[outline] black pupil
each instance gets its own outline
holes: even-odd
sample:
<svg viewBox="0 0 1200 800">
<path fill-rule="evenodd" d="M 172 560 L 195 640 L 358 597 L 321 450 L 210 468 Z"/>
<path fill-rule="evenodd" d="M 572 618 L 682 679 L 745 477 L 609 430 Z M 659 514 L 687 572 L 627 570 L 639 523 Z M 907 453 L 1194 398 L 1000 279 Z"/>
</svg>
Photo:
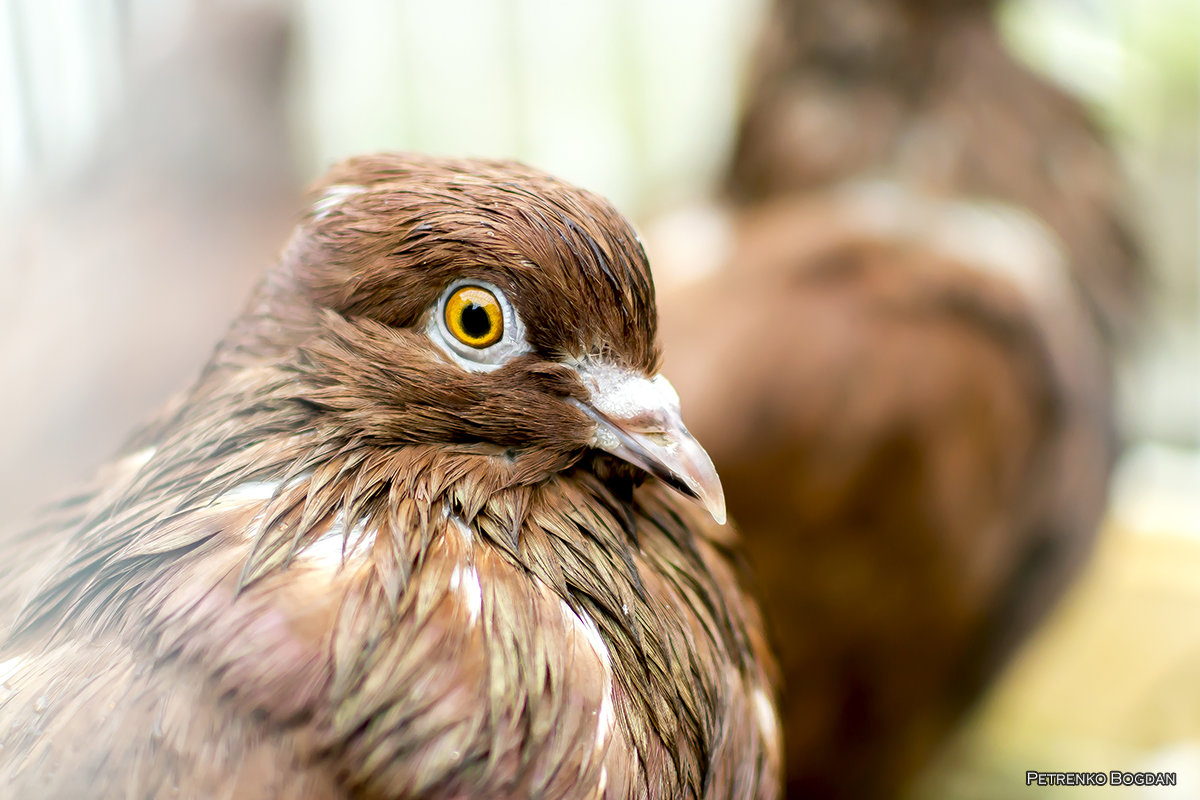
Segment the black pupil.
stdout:
<svg viewBox="0 0 1200 800">
<path fill-rule="evenodd" d="M 460 319 L 462 329 L 471 339 L 484 339 L 492 332 L 492 322 L 486 310 L 482 307 L 473 303 L 469 303 L 462 309 Z"/>
</svg>

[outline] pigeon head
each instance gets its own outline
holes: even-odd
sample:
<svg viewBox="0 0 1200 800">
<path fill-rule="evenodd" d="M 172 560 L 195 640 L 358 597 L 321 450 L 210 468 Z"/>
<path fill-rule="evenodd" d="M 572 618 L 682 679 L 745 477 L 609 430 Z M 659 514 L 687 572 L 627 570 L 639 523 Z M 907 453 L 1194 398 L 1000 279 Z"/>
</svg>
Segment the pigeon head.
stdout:
<svg viewBox="0 0 1200 800">
<path fill-rule="evenodd" d="M 334 168 L 316 189 L 312 205 L 246 318 L 223 348 L 231 358 L 242 352 L 286 359 L 327 435 L 375 444 L 465 446 L 529 473 L 563 470 L 595 450 L 607 453 L 698 499 L 723 523 L 724 497 L 711 461 L 683 424 L 675 391 L 659 371 L 654 291 L 645 253 L 631 226 L 604 200 L 533 169 L 511 163 L 378 155 L 349 160 Z"/>
</svg>

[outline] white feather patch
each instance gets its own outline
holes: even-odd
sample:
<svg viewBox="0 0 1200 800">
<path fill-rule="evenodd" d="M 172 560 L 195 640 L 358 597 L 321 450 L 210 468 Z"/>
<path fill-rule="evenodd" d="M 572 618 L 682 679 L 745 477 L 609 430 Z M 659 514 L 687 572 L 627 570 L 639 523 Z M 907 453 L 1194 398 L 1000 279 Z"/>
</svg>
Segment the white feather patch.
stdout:
<svg viewBox="0 0 1200 800">
<path fill-rule="evenodd" d="M 339 511 L 327 531 L 298 554 L 297 559 L 306 561 L 315 566 L 327 567 L 336 569 L 347 561 L 368 551 L 374 540 L 374 533 L 367 534 L 366 529 L 367 521 L 364 516 L 356 520 L 347 537 L 346 533 L 344 512 Z"/>
<path fill-rule="evenodd" d="M 122 458 L 118 463 L 120 468 L 135 472 L 145 466 L 153 457 L 158 448 L 151 446 L 142 449 Z"/>
<path fill-rule="evenodd" d="M 482 605 L 482 590 L 477 570 L 472 564 L 463 565 L 455 565 L 452 571 L 449 584 L 450 590 L 458 594 L 464 602 L 468 610 L 470 622 L 474 624 L 479 618 Z"/>
<path fill-rule="evenodd" d="M 604 694 L 597 716 L 596 749 L 602 749 L 611 733 L 615 717 L 612 699 L 612 689 L 613 677 L 610 653 L 593 619 L 585 613 L 577 613 L 564 601 L 560 599 L 560 605 L 564 618 L 571 622 L 574 628 L 590 645 L 603 666 L 605 678 Z"/>
<path fill-rule="evenodd" d="M 232 487 L 216 498 L 213 504 L 222 504 L 253 503 L 269 501 L 277 492 L 291 489 L 312 477 L 312 471 L 307 471 L 294 478 L 281 488 L 281 481 L 250 481 Z"/>
<path fill-rule="evenodd" d="M 312 212 L 316 221 L 321 221 L 348 197 L 365 192 L 366 188 L 360 185 L 342 184 L 335 184 L 328 187 L 322 195 L 312 206 Z"/>
<path fill-rule="evenodd" d="M 0 662 L 0 685 L 6 684 L 18 671 L 25 662 L 25 657 L 21 656 L 16 656 Z"/>
<path fill-rule="evenodd" d="M 449 587 L 450 591 L 458 595 L 465 605 L 468 611 L 470 624 L 478 622 L 482 607 L 482 589 L 478 572 L 473 563 L 471 552 L 474 540 L 473 530 L 460 517 L 447 511 L 447 517 L 450 524 L 450 530 L 456 531 L 467 551 L 466 562 L 455 565 L 450 576 Z"/>
<path fill-rule="evenodd" d="M 1047 302 L 1053 308 L 1070 298 L 1072 292 L 1064 246 L 1055 233 L 1037 218 L 1018 207 L 987 200 L 946 200 L 921 194 L 899 183 L 881 180 L 848 183 L 839 189 L 838 196 L 855 222 L 868 232 L 886 236 L 917 240 L 981 271 L 1006 278 L 1036 304 Z"/>
<path fill-rule="evenodd" d="M 460 535 L 464 543 L 469 546 L 473 544 L 474 535 L 472 530 L 458 515 L 448 515 L 449 520 Z"/>
<path fill-rule="evenodd" d="M 756 689 L 753 693 L 753 698 L 758 726 L 764 741 L 772 745 L 778 740 L 779 732 L 779 726 L 774 705 L 763 689 Z"/>
<path fill-rule="evenodd" d="M 273 497 L 281 483 L 277 481 L 253 481 L 234 486 L 217 498 L 216 503 L 227 503 L 231 504 L 267 501 Z"/>
</svg>

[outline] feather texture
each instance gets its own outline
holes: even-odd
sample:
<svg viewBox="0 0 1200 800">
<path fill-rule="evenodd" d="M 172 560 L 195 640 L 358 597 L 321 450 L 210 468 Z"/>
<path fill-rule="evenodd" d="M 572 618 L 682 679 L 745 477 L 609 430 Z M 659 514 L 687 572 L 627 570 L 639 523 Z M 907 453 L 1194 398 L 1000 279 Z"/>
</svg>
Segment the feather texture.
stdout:
<svg viewBox="0 0 1200 800">
<path fill-rule="evenodd" d="M 8 591 L 23 598 L 2 655 L 9 673 L 0 707 L 0 782 L 44 796 L 90 796 L 463 798 L 468 797 L 774 797 L 778 785 L 779 743 L 773 713 L 773 671 L 755 604 L 747 593 L 735 535 L 658 481 L 589 446 L 595 423 L 567 400 L 589 397 L 571 363 L 597 358 L 650 376 L 657 370 L 654 296 L 643 252 L 629 226 L 602 200 L 517 164 L 377 155 L 335 166 L 280 260 L 191 389 L 139 435 L 93 486 L 6 549 L 4 562 L 30 576 Z M 443 288 L 460 277 L 485 279 L 506 292 L 528 329 L 530 351 L 487 373 L 465 371 L 440 353 L 422 327 Z"/>
</svg>

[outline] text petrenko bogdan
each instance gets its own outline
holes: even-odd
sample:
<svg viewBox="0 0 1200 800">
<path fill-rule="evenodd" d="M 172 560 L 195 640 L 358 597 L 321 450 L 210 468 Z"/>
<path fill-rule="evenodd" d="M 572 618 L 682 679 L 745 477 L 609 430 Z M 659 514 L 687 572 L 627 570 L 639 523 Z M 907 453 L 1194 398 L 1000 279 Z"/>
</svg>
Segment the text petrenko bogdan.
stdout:
<svg viewBox="0 0 1200 800">
<path fill-rule="evenodd" d="M 1133 772 L 1113 770 L 1106 772 L 1100 771 L 1078 772 L 1052 772 L 1026 771 L 1026 785 L 1053 786 L 1176 786 L 1178 775 L 1174 772 Z"/>
</svg>

